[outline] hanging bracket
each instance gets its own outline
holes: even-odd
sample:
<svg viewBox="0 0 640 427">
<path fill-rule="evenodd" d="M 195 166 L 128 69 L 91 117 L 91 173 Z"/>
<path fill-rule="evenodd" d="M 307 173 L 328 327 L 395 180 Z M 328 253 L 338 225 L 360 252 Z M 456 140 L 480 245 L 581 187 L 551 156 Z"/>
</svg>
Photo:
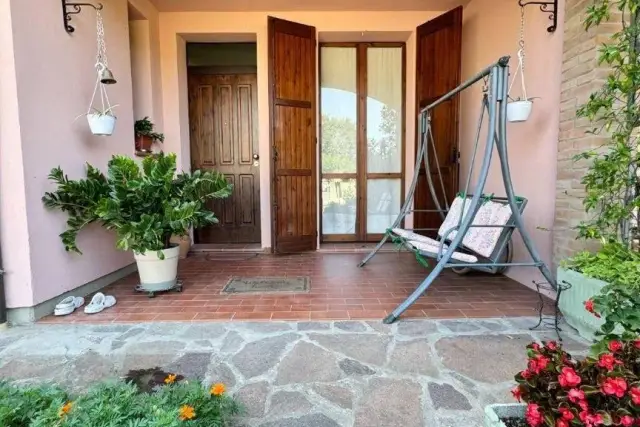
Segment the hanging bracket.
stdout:
<svg viewBox="0 0 640 427">
<path fill-rule="evenodd" d="M 89 3 L 72 3 L 67 0 L 61 0 L 62 4 L 63 18 L 63 24 L 66 32 L 70 34 L 74 32 L 75 28 L 70 25 L 71 15 L 79 14 L 83 6 L 91 7 L 98 11 L 103 9 L 103 6 L 100 2 L 96 5 Z"/>
<path fill-rule="evenodd" d="M 548 32 L 551 33 L 555 32 L 557 28 L 558 6 L 558 0 L 548 1 L 536 1 L 518 0 L 519 7 L 524 7 L 528 5 L 538 5 L 541 12 L 549 14 L 549 19 L 553 22 L 547 29 Z"/>
</svg>

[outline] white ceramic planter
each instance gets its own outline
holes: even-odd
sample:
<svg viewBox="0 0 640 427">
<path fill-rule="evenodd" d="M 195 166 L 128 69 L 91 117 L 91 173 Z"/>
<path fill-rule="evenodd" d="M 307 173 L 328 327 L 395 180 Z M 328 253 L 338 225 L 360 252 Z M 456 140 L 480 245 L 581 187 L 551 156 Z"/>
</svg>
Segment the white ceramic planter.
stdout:
<svg viewBox="0 0 640 427">
<path fill-rule="evenodd" d="M 91 132 L 95 135 L 108 136 L 112 134 L 114 130 L 116 121 L 116 117 L 111 115 L 88 114 L 86 115 L 90 128 Z"/>
<path fill-rule="evenodd" d="M 578 330 L 579 334 L 585 339 L 592 340 L 596 338 L 595 334 L 604 322 L 604 318 L 598 318 L 584 308 L 584 302 L 592 298 L 599 293 L 607 283 L 603 281 L 585 276 L 580 273 L 570 269 L 558 268 L 557 280 L 560 285 L 565 281 L 572 285 L 568 290 L 562 291 L 559 302 L 559 307 L 566 320 L 569 325 Z"/>
<path fill-rule="evenodd" d="M 499 419 L 504 418 L 525 418 L 526 405 L 517 403 L 513 404 L 493 404 L 485 407 L 484 427 L 505 427 L 505 424 Z"/>
<path fill-rule="evenodd" d="M 171 248 L 162 250 L 165 259 L 160 259 L 156 251 L 148 251 L 143 255 L 138 253 L 134 253 L 140 279 L 140 289 L 151 292 L 169 290 L 176 286 L 177 278 L 177 270 L 180 251 L 180 247 L 177 245 Z"/>
<path fill-rule="evenodd" d="M 520 101 L 516 101 L 508 102 L 507 107 L 507 120 L 510 122 L 523 122 L 528 120 L 532 110 L 533 102 L 528 100 L 522 100 Z"/>
</svg>

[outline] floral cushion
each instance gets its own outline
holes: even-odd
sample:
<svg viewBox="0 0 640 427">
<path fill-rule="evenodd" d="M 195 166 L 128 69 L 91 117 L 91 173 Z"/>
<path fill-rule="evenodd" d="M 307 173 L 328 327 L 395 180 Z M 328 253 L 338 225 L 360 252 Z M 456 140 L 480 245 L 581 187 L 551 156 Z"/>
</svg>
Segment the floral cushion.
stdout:
<svg viewBox="0 0 640 427">
<path fill-rule="evenodd" d="M 406 242 L 421 253 L 423 253 L 433 258 L 436 258 L 440 247 L 440 243 L 436 241 L 436 245 L 428 243 L 419 241 L 411 241 Z M 478 262 L 478 258 L 472 255 L 460 252 L 453 252 L 452 259 L 463 262 L 470 263 L 474 263 Z M 443 251 L 446 251 L 448 249 L 447 245 L 444 245 Z"/>
<path fill-rule="evenodd" d="M 487 258 L 492 254 L 498 242 L 499 237 L 504 228 L 471 227 L 467 232 L 462 242 L 463 246 Z M 472 222 L 473 225 L 490 225 L 505 226 L 510 219 L 512 214 L 510 205 L 491 201 L 487 201 L 482 203 L 475 217 Z M 463 198 L 458 196 L 451 205 L 449 212 L 438 232 L 439 236 L 443 237 L 447 230 L 458 225 L 462 210 Z M 468 212 L 471 202 L 468 198 L 464 203 L 464 215 Z M 447 235 L 447 240 L 450 241 L 455 238 L 457 231 L 453 231 Z"/>
<path fill-rule="evenodd" d="M 439 246 L 440 242 L 431 238 L 412 232 L 412 231 L 399 228 L 393 228 L 392 232 L 406 240 L 420 241 L 421 242 L 428 243 Z"/>
</svg>

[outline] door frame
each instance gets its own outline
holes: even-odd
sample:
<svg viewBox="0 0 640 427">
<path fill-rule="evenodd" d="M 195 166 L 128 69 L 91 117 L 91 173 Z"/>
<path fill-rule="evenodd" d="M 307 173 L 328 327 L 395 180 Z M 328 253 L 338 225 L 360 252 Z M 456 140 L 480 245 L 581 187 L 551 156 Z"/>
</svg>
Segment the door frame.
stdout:
<svg viewBox="0 0 640 427">
<path fill-rule="evenodd" d="M 407 63 L 405 42 L 320 42 L 318 48 L 317 95 L 318 121 L 318 181 L 317 185 L 319 210 L 318 221 L 319 238 L 321 243 L 343 242 L 375 242 L 380 240 L 384 235 L 380 233 L 372 234 L 366 234 L 367 188 L 367 179 L 372 178 L 386 178 L 401 179 L 401 188 L 400 209 L 405 201 L 406 155 L 406 117 L 407 112 L 406 97 Z M 322 124 L 321 77 L 322 47 L 349 47 L 356 48 L 356 84 L 357 110 L 356 117 L 357 137 L 356 143 L 357 157 L 355 173 L 334 173 L 322 174 Z M 402 47 L 402 75 L 401 89 L 402 93 L 401 108 L 401 173 L 367 173 L 367 163 L 366 117 L 367 109 L 367 51 L 368 47 Z M 356 231 L 354 235 L 344 234 L 324 235 L 322 225 L 322 181 L 325 175 L 330 175 L 334 179 L 347 178 L 352 179 L 355 174 L 357 199 L 356 206 Z"/>
</svg>

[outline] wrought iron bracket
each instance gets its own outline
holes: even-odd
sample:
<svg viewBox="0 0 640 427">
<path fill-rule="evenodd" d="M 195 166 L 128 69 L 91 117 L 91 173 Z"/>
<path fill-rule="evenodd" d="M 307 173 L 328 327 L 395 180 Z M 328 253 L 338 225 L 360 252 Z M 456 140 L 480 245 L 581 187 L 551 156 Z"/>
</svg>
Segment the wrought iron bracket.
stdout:
<svg viewBox="0 0 640 427">
<path fill-rule="evenodd" d="M 66 32 L 71 34 L 76 30 L 70 23 L 72 15 L 79 14 L 83 6 L 92 7 L 97 11 L 103 9 L 103 6 L 100 2 L 96 5 L 89 3 L 72 3 L 67 0 L 61 0 L 62 4 L 63 20 L 63 24 Z"/>
<path fill-rule="evenodd" d="M 557 28 L 558 8 L 558 0 L 548 1 L 536 1 L 518 0 L 519 7 L 524 7 L 528 5 L 538 5 L 540 10 L 544 13 L 549 13 L 549 18 L 552 22 L 550 26 L 546 30 L 551 33 L 555 32 Z"/>
</svg>

